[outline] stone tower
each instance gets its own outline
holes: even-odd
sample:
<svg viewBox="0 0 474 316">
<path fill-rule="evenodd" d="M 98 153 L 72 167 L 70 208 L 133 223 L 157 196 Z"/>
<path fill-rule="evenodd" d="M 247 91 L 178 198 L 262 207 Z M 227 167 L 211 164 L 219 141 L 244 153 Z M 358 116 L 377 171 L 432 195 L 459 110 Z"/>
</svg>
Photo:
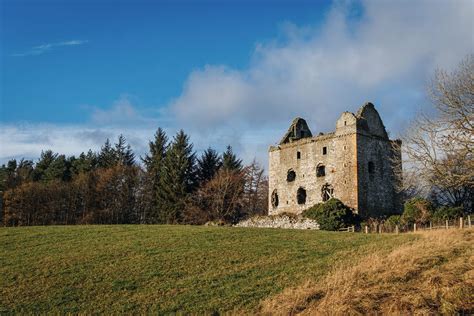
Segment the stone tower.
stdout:
<svg viewBox="0 0 474 316">
<path fill-rule="evenodd" d="M 399 140 L 393 141 L 389 139 L 381 118 L 372 103 L 365 103 L 356 114 L 344 112 L 337 121 L 335 132 L 313 136 L 305 120 L 301 118 L 296 118 L 278 145 L 269 148 L 269 214 L 288 212 L 298 214 L 317 203 L 325 201 L 334 196 L 363 216 L 376 216 L 400 211 L 401 205 L 396 189 L 397 181 L 396 174 L 400 174 L 393 163 L 393 158 L 400 158 L 399 146 L 392 146 L 396 143 L 400 144 Z"/>
</svg>

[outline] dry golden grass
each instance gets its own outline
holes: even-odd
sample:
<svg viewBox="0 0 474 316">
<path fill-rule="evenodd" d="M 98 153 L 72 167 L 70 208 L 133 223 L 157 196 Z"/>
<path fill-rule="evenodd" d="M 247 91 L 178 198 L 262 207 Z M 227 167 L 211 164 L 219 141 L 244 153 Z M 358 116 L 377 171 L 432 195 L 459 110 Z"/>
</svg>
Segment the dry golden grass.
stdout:
<svg viewBox="0 0 474 316">
<path fill-rule="evenodd" d="M 260 312 L 264 314 L 281 315 L 307 314 L 316 315 L 320 314 L 341 315 L 380 314 L 474 314 L 474 229 L 420 232 L 421 238 L 397 248 L 388 254 L 377 251 L 350 266 L 338 266 L 320 282 L 309 281 L 298 287 L 285 290 L 280 294 L 262 302 Z"/>
</svg>

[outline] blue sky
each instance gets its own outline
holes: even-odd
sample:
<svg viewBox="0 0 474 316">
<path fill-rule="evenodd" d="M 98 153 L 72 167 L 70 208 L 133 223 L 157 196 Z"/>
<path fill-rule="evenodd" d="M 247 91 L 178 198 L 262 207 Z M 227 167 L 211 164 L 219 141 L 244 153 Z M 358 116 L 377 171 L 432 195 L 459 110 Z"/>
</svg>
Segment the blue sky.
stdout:
<svg viewBox="0 0 474 316">
<path fill-rule="evenodd" d="M 190 71 L 208 64 L 224 64 L 237 68 L 245 68 L 256 42 L 271 39 L 278 35 L 278 28 L 287 20 L 310 24 L 320 20 L 329 7 L 329 3 L 321 2 L 314 5 L 309 2 L 300 1 L 297 6 L 289 2 L 253 2 L 183 1 L 169 2 L 137 1 L 34 1 L 8 0 L 3 4 L 2 51 L 2 61 L 4 72 L 2 107 L 2 121 L 9 122 L 24 120 L 35 122 L 81 122 L 89 118 L 84 105 L 99 107 L 109 106 L 120 94 L 127 93 L 138 97 L 140 106 L 164 106 L 170 99 L 179 95 L 183 84 Z M 63 43 L 72 40 L 82 44 L 57 46 L 45 51 L 35 51 L 33 47 L 48 44 Z"/>
<path fill-rule="evenodd" d="M 282 1 L 139 1 L 3 0 L 1 4 L 0 53 L 0 162 L 13 158 L 36 158 L 43 148 L 75 155 L 89 148 L 98 149 L 105 139 L 123 133 L 141 155 L 157 127 L 162 126 L 171 134 L 181 127 L 190 134 L 197 150 L 212 146 L 220 150 L 230 143 L 248 161 L 254 158 L 265 164 L 268 145 L 277 142 L 295 115 L 305 117 L 314 132 L 332 130 L 335 121 L 343 110 L 355 111 L 365 101 L 374 101 L 392 135 L 396 136 L 420 107 L 426 104 L 425 85 L 438 66 L 450 70 L 467 54 L 473 52 L 474 2 L 470 1 Z"/>
</svg>

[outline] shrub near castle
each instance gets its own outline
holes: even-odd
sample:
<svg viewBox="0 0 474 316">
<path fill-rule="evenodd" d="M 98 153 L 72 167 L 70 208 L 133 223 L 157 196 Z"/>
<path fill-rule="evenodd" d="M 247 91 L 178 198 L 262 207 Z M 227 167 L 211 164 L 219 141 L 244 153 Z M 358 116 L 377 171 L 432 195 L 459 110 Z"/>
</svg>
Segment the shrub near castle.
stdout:
<svg viewBox="0 0 474 316">
<path fill-rule="evenodd" d="M 320 229 L 325 230 L 330 230 L 334 231 L 343 228 L 354 225 L 358 225 L 360 222 L 360 217 L 352 211 L 353 210 L 344 204 L 340 200 L 333 198 L 324 203 L 319 203 L 304 211 L 302 214 L 305 217 L 316 220 L 320 224 Z"/>
</svg>

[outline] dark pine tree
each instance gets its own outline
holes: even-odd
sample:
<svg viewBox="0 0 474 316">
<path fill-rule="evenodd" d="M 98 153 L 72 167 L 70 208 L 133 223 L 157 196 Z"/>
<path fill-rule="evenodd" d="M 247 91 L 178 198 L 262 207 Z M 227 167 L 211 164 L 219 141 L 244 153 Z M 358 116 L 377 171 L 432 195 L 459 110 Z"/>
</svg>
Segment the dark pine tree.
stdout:
<svg viewBox="0 0 474 316">
<path fill-rule="evenodd" d="M 105 143 L 101 148 L 101 150 L 98 156 L 98 167 L 103 168 L 109 168 L 116 165 L 117 163 L 117 159 L 114 148 L 112 146 L 109 139 L 107 139 Z"/>
<path fill-rule="evenodd" d="M 242 165 L 242 160 L 237 158 L 237 157 L 233 152 L 232 147 L 228 144 L 226 151 L 223 153 L 222 158 L 222 166 L 224 170 L 235 171 L 241 171 L 243 166 Z"/>
<path fill-rule="evenodd" d="M 212 179 L 221 167 L 222 163 L 221 159 L 218 153 L 213 148 L 208 148 L 203 152 L 201 156 L 197 161 L 197 179 L 200 186 Z"/>
<path fill-rule="evenodd" d="M 159 127 L 154 136 L 154 140 L 149 142 L 149 153 L 142 159 L 146 170 L 142 197 L 143 207 L 143 216 L 146 222 L 155 222 L 159 221 L 159 202 L 160 196 L 158 193 L 160 189 L 160 177 L 162 173 L 164 159 L 168 148 L 168 138 L 164 130 Z"/>
<path fill-rule="evenodd" d="M 47 181 L 56 180 L 66 181 L 70 179 L 69 168 L 65 155 L 56 155 L 55 159 L 52 161 L 44 172 L 43 180 Z"/>
<path fill-rule="evenodd" d="M 149 142 L 149 153 L 145 155 L 145 156 L 142 160 L 145 165 L 147 172 L 151 173 L 154 175 L 159 176 L 160 168 L 161 170 L 163 160 L 165 156 L 168 145 L 168 138 L 165 133 L 163 129 L 158 128 L 154 136 L 154 140 Z"/>
<path fill-rule="evenodd" d="M 47 150 L 42 152 L 39 160 L 36 164 L 33 175 L 33 180 L 36 181 L 45 180 L 46 175 L 46 171 L 50 166 L 56 159 L 58 155 L 59 154 L 54 154 L 52 150 Z"/>
<path fill-rule="evenodd" d="M 117 143 L 115 145 L 115 152 L 116 158 L 118 162 L 119 163 L 125 166 L 130 166 L 134 165 L 135 161 L 135 156 L 132 150 L 130 145 L 126 143 L 126 141 L 125 137 L 121 134 L 122 135 L 119 135 Z"/>
<path fill-rule="evenodd" d="M 195 154 L 193 151 L 193 145 L 189 143 L 189 138 L 181 129 L 174 138 L 164 159 L 162 172 L 159 183 L 158 194 L 158 205 L 160 222 L 165 223 L 180 223 L 185 205 L 185 201 L 189 194 L 194 191 L 196 186 L 195 167 Z"/>
<path fill-rule="evenodd" d="M 74 159 L 71 163 L 72 167 L 71 167 L 73 175 L 78 175 L 78 174 L 90 172 L 90 171 L 95 170 L 97 163 L 97 155 L 91 150 L 89 150 L 87 154 L 81 153 L 78 158 Z"/>
</svg>

